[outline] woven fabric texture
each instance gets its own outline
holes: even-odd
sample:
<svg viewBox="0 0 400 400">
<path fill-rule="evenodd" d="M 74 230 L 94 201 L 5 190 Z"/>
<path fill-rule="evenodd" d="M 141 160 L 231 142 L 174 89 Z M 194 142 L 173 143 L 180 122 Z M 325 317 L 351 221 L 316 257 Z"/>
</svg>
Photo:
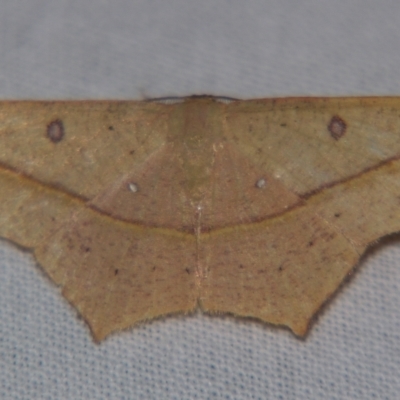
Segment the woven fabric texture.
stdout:
<svg viewBox="0 0 400 400">
<path fill-rule="evenodd" d="M 5 0 L 0 3 L 0 99 L 32 99 L 135 98 L 198 94 L 217 94 L 242 98 L 305 95 L 400 95 L 400 3 L 395 1 L 319 0 L 296 1 L 292 0 L 207 0 L 197 1 L 175 0 L 104 1 L 84 0 Z M 0 399 L 7 399 L 308 399 L 397 399 L 400 391 L 400 243 L 395 237 L 369 252 L 350 281 L 324 309 L 305 340 L 296 339 L 290 332 L 250 321 L 200 315 L 161 319 L 112 336 L 99 345 L 94 343 L 85 324 L 35 263 L 32 256 L 6 241 L 0 241 Z"/>
</svg>

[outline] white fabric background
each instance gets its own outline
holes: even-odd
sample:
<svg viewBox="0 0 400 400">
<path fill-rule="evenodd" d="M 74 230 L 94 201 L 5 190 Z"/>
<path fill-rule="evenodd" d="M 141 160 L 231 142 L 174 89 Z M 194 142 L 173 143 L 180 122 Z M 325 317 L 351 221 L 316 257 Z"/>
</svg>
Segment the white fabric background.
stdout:
<svg viewBox="0 0 400 400">
<path fill-rule="evenodd" d="M 2 0 L 0 4 L 0 99 L 135 98 L 208 93 L 246 98 L 297 95 L 400 95 L 400 1 L 342 0 L 203 0 L 199 1 L 171 0 L 96 0 Z M 100 345 L 93 344 L 87 327 L 36 265 L 31 255 L 3 240 L 0 244 L 0 398 L 7 399 L 361 399 L 397 399 L 400 395 L 400 244 L 395 238 L 370 251 L 350 281 L 322 312 L 305 340 L 299 340 L 287 331 L 252 321 L 197 315 L 159 320 L 110 337 Z"/>
</svg>

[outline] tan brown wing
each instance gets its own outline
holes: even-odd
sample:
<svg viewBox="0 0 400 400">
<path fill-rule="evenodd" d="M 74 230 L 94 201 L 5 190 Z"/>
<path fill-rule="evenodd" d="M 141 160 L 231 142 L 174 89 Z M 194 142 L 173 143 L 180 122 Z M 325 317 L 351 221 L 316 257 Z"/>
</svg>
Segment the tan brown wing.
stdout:
<svg viewBox="0 0 400 400">
<path fill-rule="evenodd" d="M 224 312 L 257 318 L 275 324 L 288 326 L 298 335 L 305 335 L 311 318 L 351 271 L 368 245 L 383 236 L 399 230 L 400 167 L 399 98 L 299 99 L 236 101 L 227 104 L 203 95 L 174 104 L 126 102 L 0 102 L 0 235 L 34 251 L 36 259 L 88 323 L 96 339 L 100 340 L 113 331 L 166 314 L 193 311 L 198 303 L 206 312 Z"/>
</svg>

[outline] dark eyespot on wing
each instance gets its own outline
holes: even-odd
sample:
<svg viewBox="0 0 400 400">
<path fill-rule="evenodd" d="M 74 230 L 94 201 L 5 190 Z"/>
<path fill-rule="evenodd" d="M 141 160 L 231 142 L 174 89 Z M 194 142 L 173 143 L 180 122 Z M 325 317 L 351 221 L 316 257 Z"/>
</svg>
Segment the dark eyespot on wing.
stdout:
<svg viewBox="0 0 400 400">
<path fill-rule="evenodd" d="M 53 143 L 57 143 L 64 139 L 63 138 L 65 134 L 64 127 L 62 122 L 60 119 L 56 119 L 49 123 L 47 127 L 46 135 Z"/>
<path fill-rule="evenodd" d="M 347 125 L 345 121 L 340 117 L 336 115 L 335 115 L 331 118 L 330 122 L 328 126 L 328 130 L 333 138 L 333 139 L 338 140 L 346 133 Z"/>
</svg>

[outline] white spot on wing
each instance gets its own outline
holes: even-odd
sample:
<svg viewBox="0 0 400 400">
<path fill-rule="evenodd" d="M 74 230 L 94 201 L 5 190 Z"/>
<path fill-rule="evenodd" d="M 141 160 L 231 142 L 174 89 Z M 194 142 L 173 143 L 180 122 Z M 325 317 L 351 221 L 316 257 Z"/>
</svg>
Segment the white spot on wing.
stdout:
<svg viewBox="0 0 400 400">
<path fill-rule="evenodd" d="M 256 187 L 262 189 L 260 188 L 265 188 L 267 184 L 267 181 L 263 178 L 259 179 L 256 183 Z"/>
<path fill-rule="evenodd" d="M 128 184 L 128 187 L 131 192 L 134 193 L 138 192 L 139 189 L 138 188 L 137 184 L 136 184 L 132 182 Z"/>
</svg>

